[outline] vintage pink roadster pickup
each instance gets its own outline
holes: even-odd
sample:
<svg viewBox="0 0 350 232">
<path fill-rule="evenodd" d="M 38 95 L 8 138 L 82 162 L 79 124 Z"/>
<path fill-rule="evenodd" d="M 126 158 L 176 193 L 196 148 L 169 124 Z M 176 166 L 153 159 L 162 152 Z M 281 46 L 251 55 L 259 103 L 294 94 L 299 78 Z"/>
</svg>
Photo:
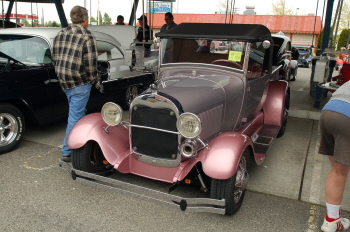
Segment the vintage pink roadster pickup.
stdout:
<svg viewBox="0 0 350 232">
<path fill-rule="evenodd" d="M 99 113 L 90 114 L 81 119 L 73 128 L 68 139 L 68 145 L 72 150 L 72 166 L 59 160 L 59 165 L 71 174 L 72 178 L 125 193 L 124 188 L 128 188 L 128 195 L 133 197 L 133 189 L 143 193 L 135 196 L 165 203 L 164 199 L 168 200 L 167 205 L 177 207 L 186 212 L 209 212 L 230 215 L 235 214 L 241 206 L 249 179 L 248 171 L 250 162 L 262 164 L 274 140 L 283 135 L 286 127 L 290 98 L 288 81 L 273 79 L 279 67 L 272 67 L 273 43 L 270 31 L 262 25 L 189 23 L 183 23 L 170 30 L 155 35 L 161 38 L 159 56 L 158 81 L 131 102 L 127 121 L 122 120 L 123 112 L 121 107 L 112 102 L 107 102 Z M 162 192 L 121 181 L 104 175 L 111 171 L 122 173 L 128 173 L 155 180 L 169 183 L 169 191 Z M 207 193 L 207 198 L 186 198 L 172 194 L 172 190 L 180 183 L 199 183 L 199 191 Z"/>
</svg>

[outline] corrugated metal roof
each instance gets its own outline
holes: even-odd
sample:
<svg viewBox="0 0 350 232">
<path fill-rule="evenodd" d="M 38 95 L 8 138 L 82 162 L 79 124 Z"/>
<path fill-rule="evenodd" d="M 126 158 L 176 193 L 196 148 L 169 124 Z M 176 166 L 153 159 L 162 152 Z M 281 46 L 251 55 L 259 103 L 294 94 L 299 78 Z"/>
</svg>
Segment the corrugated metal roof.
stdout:
<svg viewBox="0 0 350 232">
<path fill-rule="evenodd" d="M 261 24 L 267 26 L 272 33 L 275 33 L 281 31 L 285 33 L 310 34 L 320 34 L 322 25 L 320 16 L 307 16 L 285 15 L 243 15 L 237 14 L 233 15 L 217 14 L 178 14 L 174 13 L 174 20 L 177 24 L 186 22 L 197 23 L 229 23 L 231 22 L 239 24 Z M 164 13 L 155 13 L 153 14 L 146 14 L 148 18 L 148 24 L 153 26 L 151 28 L 161 28 L 161 26 L 165 24 L 164 17 Z"/>
</svg>

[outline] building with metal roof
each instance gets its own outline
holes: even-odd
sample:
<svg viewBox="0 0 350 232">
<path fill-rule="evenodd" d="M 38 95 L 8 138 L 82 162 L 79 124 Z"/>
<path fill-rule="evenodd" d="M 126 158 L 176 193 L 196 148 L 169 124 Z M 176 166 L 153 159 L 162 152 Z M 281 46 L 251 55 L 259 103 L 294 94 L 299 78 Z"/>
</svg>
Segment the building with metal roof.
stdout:
<svg viewBox="0 0 350 232">
<path fill-rule="evenodd" d="M 311 16 L 289 15 L 249 15 L 235 14 L 231 15 L 221 14 L 187 14 L 173 13 L 174 17 L 174 21 L 178 24 L 187 22 L 196 23 L 225 23 L 232 24 L 230 23 L 241 24 L 261 24 L 265 26 L 273 33 L 282 32 L 291 39 L 292 43 L 298 45 L 316 45 L 322 28 L 322 21 L 320 16 Z M 154 33 L 159 32 L 161 27 L 165 24 L 164 18 L 164 14 L 153 13 L 155 14 L 146 14 L 148 18 L 148 24 L 152 26 Z"/>
</svg>

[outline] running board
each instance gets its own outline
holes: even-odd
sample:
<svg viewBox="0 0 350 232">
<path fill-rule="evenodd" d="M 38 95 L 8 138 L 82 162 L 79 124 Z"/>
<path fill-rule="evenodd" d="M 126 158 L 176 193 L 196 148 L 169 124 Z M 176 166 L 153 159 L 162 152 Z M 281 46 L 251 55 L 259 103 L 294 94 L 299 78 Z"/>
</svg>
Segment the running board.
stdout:
<svg viewBox="0 0 350 232">
<path fill-rule="evenodd" d="M 136 185 L 95 174 L 81 171 L 73 168 L 67 163 L 59 159 L 59 167 L 63 170 L 67 171 L 71 175 L 72 179 L 86 184 L 104 189 L 111 190 L 122 194 L 157 203 L 175 208 L 179 208 L 183 211 L 190 212 L 203 212 L 221 214 L 225 214 L 225 199 L 220 200 L 208 198 L 184 198 L 177 196 Z M 142 192 L 142 194 L 136 192 L 125 190 L 130 189 Z M 154 197 L 148 196 L 144 194 L 154 195 Z M 197 205 L 195 206 L 188 206 L 190 205 Z"/>
<path fill-rule="evenodd" d="M 281 127 L 277 126 L 267 125 L 263 125 L 259 131 L 253 135 L 253 139 L 254 149 L 255 153 L 266 154 L 268 150 L 271 146 L 279 131 Z"/>
</svg>

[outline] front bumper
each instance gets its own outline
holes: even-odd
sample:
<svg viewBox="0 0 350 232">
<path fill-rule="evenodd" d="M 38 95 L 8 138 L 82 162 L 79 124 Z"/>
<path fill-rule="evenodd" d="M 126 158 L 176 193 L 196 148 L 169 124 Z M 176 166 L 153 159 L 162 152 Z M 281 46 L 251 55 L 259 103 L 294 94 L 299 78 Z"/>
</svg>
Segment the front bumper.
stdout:
<svg viewBox="0 0 350 232">
<path fill-rule="evenodd" d="M 113 179 L 91 173 L 84 172 L 73 168 L 67 163 L 59 159 L 59 167 L 67 172 L 71 175 L 72 179 L 93 186 L 118 192 L 123 194 L 127 196 L 132 196 L 141 199 L 154 202 L 175 208 L 179 208 L 183 211 L 190 212 L 203 212 L 221 214 L 225 214 L 225 199 L 220 200 L 208 198 L 184 198 L 170 194 L 162 192 L 128 183 Z M 142 192 L 142 194 L 137 192 L 137 191 Z"/>
</svg>

